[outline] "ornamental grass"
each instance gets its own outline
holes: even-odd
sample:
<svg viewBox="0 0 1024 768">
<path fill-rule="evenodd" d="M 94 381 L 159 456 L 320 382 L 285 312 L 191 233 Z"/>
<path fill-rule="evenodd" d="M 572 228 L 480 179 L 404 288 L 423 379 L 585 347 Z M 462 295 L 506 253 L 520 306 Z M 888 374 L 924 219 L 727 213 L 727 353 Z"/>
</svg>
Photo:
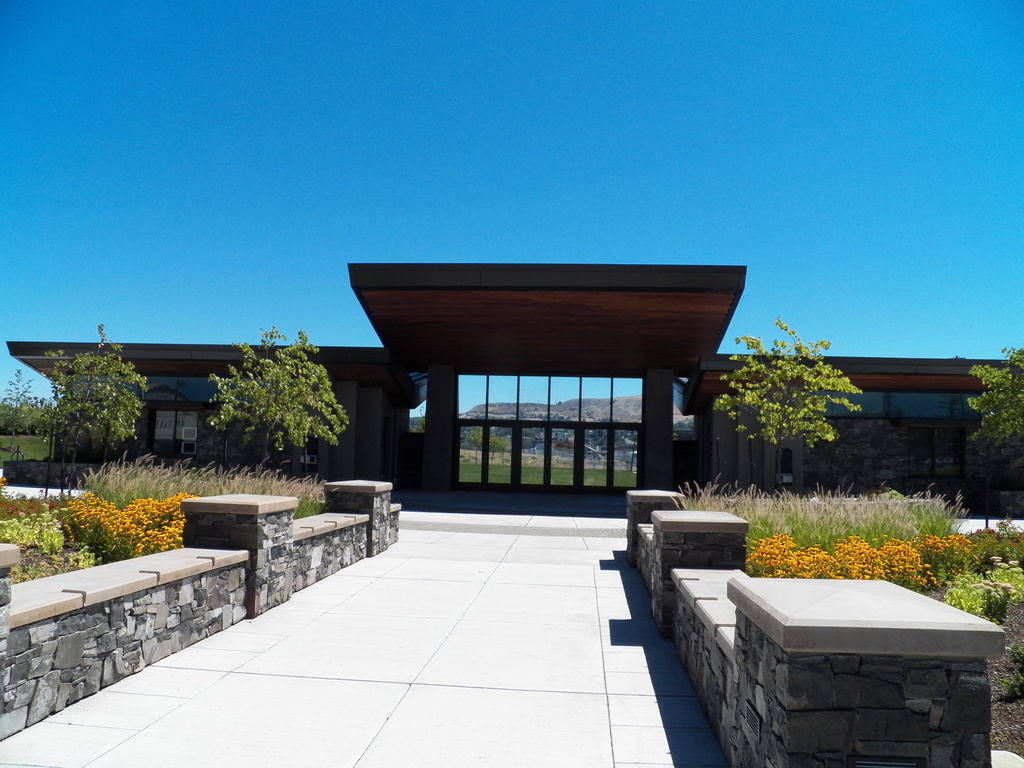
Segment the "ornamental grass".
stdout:
<svg viewBox="0 0 1024 768">
<path fill-rule="evenodd" d="M 69 540 L 87 548 L 102 562 L 112 562 L 183 547 L 182 534 L 185 520 L 181 508 L 181 500 L 196 497 L 187 493 L 177 493 L 161 500 L 150 498 L 134 499 L 121 510 L 114 504 L 89 493 L 67 501 L 58 512 Z"/>
<path fill-rule="evenodd" d="M 297 497 L 300 501 L 295 513 L 296 519 L 317 514 L 323 511 L 324 497 L 323 484 L 316 477 L 298 478 L 288 477 L 278 470 L 261 467 L 255 469 L 243 467 L 226 469 L 209 465 L 202 467 L 193 467 L 186 461 L 160 465 L 151 455 L 135 460 L 122 460 L 108 463 L 85 474 L 81 482 L 82 488 L 97 497 L 120 507 L 140 498 L 164 498 L 176 493 L 184 493 L 198 497 L 229 494 L 253 494 Z"/>
<path fill-rule="evenodd" d="M 817 547 L 831 551 L 835 542 L 854 535 L 868 541 L 890 538 L 908 540 L 925 536 L 943 537 L 957 532 L 959 520 L 966 515 L 958 502 L 951 503 L 939 496 L 928 493 L 906 496 L 890 493 L 856 497 L 833 492 L 820 492 L 808 498 L 785 491 L 768 493 L 754 488 L 738 489 L 711 484 L 706 486 L 688 485 L 682 489 L 681 508 L 691 510 L 730 512 L 749 522 L 748 545 L 777 534 L 789 535 L 798 547 Z"/>
</svg>

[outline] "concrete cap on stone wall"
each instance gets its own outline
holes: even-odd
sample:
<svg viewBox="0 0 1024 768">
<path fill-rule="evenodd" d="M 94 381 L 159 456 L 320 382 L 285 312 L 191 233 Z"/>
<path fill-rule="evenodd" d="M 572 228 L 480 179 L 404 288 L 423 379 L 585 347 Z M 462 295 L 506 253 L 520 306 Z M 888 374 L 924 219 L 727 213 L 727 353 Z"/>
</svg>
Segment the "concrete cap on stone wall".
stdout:
<svg viewBox="0 0 1024 768">
<path fill-rule="evenodd" d="M 664 532 L 679 533 L 729 533 L 746 534 L 749 529 L 749 524 L 746 520 L 726 512 L 712 511 L 654 511 L 651 516 L 654 527 Z"/>
<path fill-rule="evenodd" d="M 361 493 L 379 493 L 388 492 L 393 490 L 393 484 L 389 482 L 379 482 L 359 480 L 351 480 L 349 481 L 340 481 L 325 483 L 324 485 L 325 493 L 350 493 L 354 494 Z"/>
<path fill-rule="evenodd" d="M 20 563 L 20 550 L 18 546 L 13 544 L 0 544 L 0 568 L 9 568 Z"/>
<path fill-rule="evenodd" d="M 160 586 L 178 580 L 208 572 L 214 568 L 248 562 L 249 552 L 245 550 L 214 550 L 202 548 L 182 548 L 154 554 L 134 560 L 141 573 L 153 574 Z"/>
<path fill-rule="evenodd" d="M 675 499 L 682 499 L 682 494 L 677 492 L 658 490 L 631 490 L 626 492 L 627 503 L 656 503 L 665 501 L 673 504 Z"/>
<path fill-rule="evenodd" d="M 792 653 L 886 655 L 937 659 L 948 658 L 977 659 L 1002 655 L 1004 647 L 1004 633 L 998 626 L 928 597 L 883 581 L 751 578 L 730 580 L 728 594 L 738 609 L 785 650 Z"/>
<path fill-rule="evenodd" d="M 181 504 L 182 512 L 254 515 L 264 515 L 296 508 L 299 500 L 295 497 L 252 494 L 228 494 L 226 495 L 212 496 L 183 500 Z"/>
<path fill-rule="evenodd" d="M 84 607 L 84 596 L 80 593 L 63 592 L 60 585 L 55 585 L 46 578 L 19 583 L 11 586 L 10 625 L 12 629 L 49 618 Z"/>
</svg>

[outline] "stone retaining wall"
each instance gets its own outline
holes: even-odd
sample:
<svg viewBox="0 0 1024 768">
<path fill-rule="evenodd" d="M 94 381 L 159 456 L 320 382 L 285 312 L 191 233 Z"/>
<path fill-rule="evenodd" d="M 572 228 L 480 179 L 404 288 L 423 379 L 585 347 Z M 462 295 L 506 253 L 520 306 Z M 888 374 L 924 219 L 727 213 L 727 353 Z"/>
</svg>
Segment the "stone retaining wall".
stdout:
<svg viewBox="0 0 1024 768">
<path fill-rule="evenodd" d="M 86 464 L 78 463 L 73 472 L 70 463 L 64 467 L 63 474 L 60 462 L 54 462 L 49 464 L 45 461 L 31 460 L 5 460 L 3 467 L 3 474 L 9 485 L 14 486 L 61 488 L 76 488 L 79 480 L 87 471 L 99 469 L 102 465 L 98 464 Z"/>
<path fill-rule="evenodd" d="M 390 502 L 392 483 L 354 480 L 328 483 L 324 485 L 326 500 L 325 511 L 329 513 L 366 515 L 369 519 L 369 529 L 368 556 L 375 556 L 397 542 L 398 532 L 398 521 L 400 506 Z"/>
<path fill-rule="evenodd" d="M 326 513 L 297 521 L 292 520 L 297 498 L 234 495 L 186 500 L 186 540 L 193 546 L 14 585 L 10 583 L 11 567 L 18 562 L 18 547 L 0 544 L 0 668 L 3 672 L 3 695 L 0 699 L 0 740 L 193 643 L 285 602 L 292 594 L 369 555 L 372 536 L 370 515 Z M 361 501 L 364 506 L 386 509 L 376 538 L 379 552 L 397 540 L 399 507 L 390 503 L 390 484 L 376 484 L 368 493 L 386 496 L 386 505 L 374 499 Z"/>
<path fill-rule="evenodd" d="M 663 528 L 680 512 L 653 512 L 651 526 L 637 525 L 638 561 L 652 595 L 652 613 L 659 622 L 667 621 L 677 649 L 731 766 L 746 768 L 990 768 L 990 695 L 985 659 L 1003 653 L 1003 632 L 995 625 L 885 581 L 750 579 L 738 569 L 671 568 L 669 578 L 672 589 L 655 598 L 659 586 L 664 587 L 663 564 L 679 557 L 681 550 L 658 551 L 667 546 Z M 726 531 L 707 530 L 704 543 L 710 545 Z M 733 544 L 723 539 L 722 552 L 732 551 Z"/>
<path fill-rule="evenodd" d="M 292 548 L 293 572 L 294 576 L 293 591 L 298 591 L 366 557 L 367 553 L 367 529 L 368 517 L 364 515 L 344 515 L 322 514 L 295 521 L 293 525 Z"/>
</svg>

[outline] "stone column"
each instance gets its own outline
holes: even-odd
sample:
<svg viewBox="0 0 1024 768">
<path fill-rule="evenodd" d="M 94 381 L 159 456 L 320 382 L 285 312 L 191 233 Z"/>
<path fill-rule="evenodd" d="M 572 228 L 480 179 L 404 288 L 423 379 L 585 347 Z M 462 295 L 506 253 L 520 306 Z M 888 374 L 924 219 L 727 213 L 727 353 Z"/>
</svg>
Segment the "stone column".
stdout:
<svg viewBox="0 0 1024 768">
<path fill-rule="evenodd" d="M 729 761 L 734 765 L 768 765 L 786 768 L 814 766 L 905 765 L 950 768 L 990 768 L 990 692 L 985 659 L 1003 654 L 1004 634 L 996 625 L 885 581 L 760 579 L 731 579 L 727 594 L 737 608 L 735 651 L 738 718 L 728 742 L 736 747 Z"/>
<path fill-rule="evenodd" d="M 656 510 L 651 515 L 654 531 L 654 562 L 652 566 L 652 613 L 662 634 L 668 637 L 672 631 L 676 598 L 672 574 L 672 569 L 706 569 L 745 570 L 746 535 L 750 526 L 746 520 L 726 512 L 684 511 L 666 511 Z"/>
<path fill-rule="evenodd" d="M 372 557 L 384 551 L 398 540 L 398 524 L 400 505 L 392 505 L 390 500 L 393 487 L 392 483 L 353 480 L 328 483 L 324 484 L 327 512 L 345 514 L 364 514 L 369 516 L 367 542 L 367 556 Z"/>
<path fill-rule="evenodd" d="M 290 599 L 294 579 L 292 525 L 298 498 L 247 494 L 233 494 L 183 500 L 181 507 L 186 519 L 183 534 L 184 547 L 223 549 L 245 549 L 250 552 L 246 571 L 246 618 L 252 618 Z"/>
<path fill-rule="evenodd" d="M 651 523 L 651 515 L 653 511 L 678 509 L 677 501 L 681 500 L 682 495 L 676 492 L 655 490 L 637 490 L 626 492 L 627 507 L 627 528 L 626 532 L 627 544 L 626 548 L 628 560 L 633 567 L 637 567 L 638 536 L 637 525 Z"/>
<path fill-rule="evenodd" d="M 0 670 L 5 666 L 7 655 L 7 643 L 10 627 L 11 577 L 11 568 L 20 562 L 20 549 L 14 544 L 0 544 Z M 3 700 L 0 696 L 0 713 L 3 713 Z"/>
</svg>

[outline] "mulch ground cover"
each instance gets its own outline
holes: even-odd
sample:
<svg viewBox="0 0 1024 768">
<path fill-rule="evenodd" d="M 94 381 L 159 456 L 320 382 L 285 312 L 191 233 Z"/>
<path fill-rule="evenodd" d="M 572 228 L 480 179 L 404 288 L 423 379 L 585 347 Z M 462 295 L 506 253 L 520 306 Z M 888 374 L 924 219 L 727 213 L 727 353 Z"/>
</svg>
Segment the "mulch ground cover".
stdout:
<svg viewBox="0 0 1024 768">
<path fill-rule="evenodd" d="M 1015 670 L 1015 666 L 1005 653 L 1002 658 L 989 660 L 989 674 L 992 692 L 992 748 L 1024 755 L 1024 698 L 1013 699 L 1007 695 L 1005 688 L 1001 681 L 1010 677 Z M 1006 649 L 1016 644 L 1024 644 L 1024 604 L 1012 606 L 1005 622 L 1001 625 L 1006 635 Z"/>
</svg>

